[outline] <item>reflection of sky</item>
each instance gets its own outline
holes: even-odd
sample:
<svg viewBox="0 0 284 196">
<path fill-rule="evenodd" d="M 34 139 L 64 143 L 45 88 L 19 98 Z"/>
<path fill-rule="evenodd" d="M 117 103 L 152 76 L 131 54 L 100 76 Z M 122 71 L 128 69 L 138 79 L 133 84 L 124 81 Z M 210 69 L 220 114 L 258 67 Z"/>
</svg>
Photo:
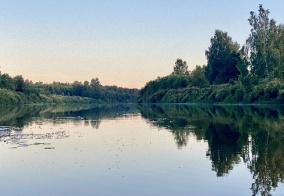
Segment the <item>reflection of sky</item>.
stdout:
<svg viewBox="0 0 284 196">
<path fill-rule="evenodd" d="M 197 141 L 193 135 L 189 135 L 188 146 L 178 149 L 171 132 L 162 128 L 158 128 L 151 126 L 139 116 L 132 116 L 113 119 L 103 120 L 97 129 L 91 126 L 91 121 L 76 121 L 68 120 L 64 123 L 54 124 L 51 120 L 45 121 L 36 121 L 25 127 L 22 134 L 44 134 L 59 131 L 64 131 L 70 136 L 62 139 L 43 139 L 39 142 L 50 143 L 46 145 L 33 145 L 11 149 L 11 145 L 0 141 L 0 170 L 1 194 L 8 195 L 24 194 L 41 195 L 58 195 L 62 194 L 75 195 L 81 194 L 96 195 L 235 195 L 247 195 L 251 193 L 249 189 L 252 179 L 244 163 L 237 165 L 227 177 L 216 178 L 216 173 L 211 170 L 211 162 L 206 157 L 207 145 L 206 141 Z M 28 145 L 39 141 L 35 139 L 25 140 Z M 44 149 L 48 146 L 56 149 Z"/>
</svg>

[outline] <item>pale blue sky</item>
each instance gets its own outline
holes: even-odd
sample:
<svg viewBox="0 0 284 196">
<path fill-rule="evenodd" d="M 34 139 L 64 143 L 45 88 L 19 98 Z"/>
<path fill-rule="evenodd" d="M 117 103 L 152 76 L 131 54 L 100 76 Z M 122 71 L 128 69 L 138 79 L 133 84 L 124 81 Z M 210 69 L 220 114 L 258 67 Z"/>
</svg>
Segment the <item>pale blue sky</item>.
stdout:
<svg viewBox="0 0 284 196">
<path fill-rule="evenodd" d="M 60 0 L 0 0 L 0 70 L 13 76 L 20 74 L 26 78 L 34 81 L 53 82 L 51 81 L 72 82 L 76 80 L 83 81 L 98 77 L 103 85 L 108 85 L 112 84 L 125 87 L 142 87 L 147 81 L 170 74 L 177 58 L 181 58 L 187 61 L 190 69 L 206 63 L 205 52 L 210 43 L 210 39 L 214 34 L 215 29 L 220 29 L 227 32 L 233 39 L 242 45 L 249 34 L 250 27 L 247 20 L 251 11 L 257 12 L 259 4 L 263 4 L 265 9 L 270 9 L 270 17 L 275 19 L 278 23 L 284 23 L 284 1 L 280 0 L 275 1 L 267 0 L 262 1 L 252 0 L 218 0 L 214 1 L 204 0 L 173 1 L 151 0 L 142 0 L 96 1 L 86 0 L 82 1 Z"/>
</svg>

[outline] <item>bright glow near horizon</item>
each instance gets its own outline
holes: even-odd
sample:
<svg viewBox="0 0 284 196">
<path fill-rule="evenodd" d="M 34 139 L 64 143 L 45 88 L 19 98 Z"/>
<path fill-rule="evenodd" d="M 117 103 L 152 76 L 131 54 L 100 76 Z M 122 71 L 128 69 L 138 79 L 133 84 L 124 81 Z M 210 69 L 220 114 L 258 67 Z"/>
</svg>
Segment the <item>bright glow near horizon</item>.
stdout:
<svg viewBox="0 0 284 196">
<path fill-rule="evenodd" d="M 125 87 L 141 88 L 146 82 L 171 73 L 176 59 L 181 58 L 187 62 L 191 71 L 197 65 L 206 64 L 205 53 L 216 28 L 227 32 L 236 41 L 241 45 L 245 43 L 245 39 L 248 37 L 250 28 L 247 20 L 251 11 L 257 12 L 259 4 L 263 4 L 264 8 L 271 11 L 270 17 L 275 19 L 278 23 L 283 23 L 284 13 L 282 9 L 284 5 L 284 1 L 254 0 L 249 1 L 241 0 L 235 0 L 231 1 L 221 0 L 213 2 L 208 0 L 168 1 L 142 1 L 131 0 L 127 1 L 74 1 L 64 0 L 58 1 L 52 0 L 48 1 L 28 0 L 0 0 L 1 5 L 0 10 L 0 69 L 2 73 L 8 73 L 12 76 L 21 75 L 27 80 L 49 82 L 55 81 L 64 82 L 83 81 L 98 77 L 103 85 L 115 85 Z"/>
</svg>

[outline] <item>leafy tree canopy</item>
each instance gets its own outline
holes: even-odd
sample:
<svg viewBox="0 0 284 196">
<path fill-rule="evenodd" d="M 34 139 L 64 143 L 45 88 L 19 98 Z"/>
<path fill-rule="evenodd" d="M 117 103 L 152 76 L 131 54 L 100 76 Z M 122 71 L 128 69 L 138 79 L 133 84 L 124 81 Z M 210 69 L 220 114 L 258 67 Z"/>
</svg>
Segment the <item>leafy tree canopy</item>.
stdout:
<svg viewBox="0 0 284 196">
<path fill-rule="evenodd" d="M 238 43 L 232 41 L 232 39 L 227 33 L 220 30 L 216 30 L 214 37 L 211 38 L 211 44 L 206 52 L 205 52 L 208 62 L 207 66 L 205 70 L 205 73 L 209 80 L 210 84 L 220 84 L 227 83 L 231 79 L 237 79 L 239 74 L 239 70 L 237 69 L 237 65 L 240 59 L 238 51 L 240 47 Z"/>
<path fill-rule="evenodd" d="M 262 3 L 259 6 L 258 14 L 252 11 L 248 20 L 251 27 L 251 31 L 249 37 L 246 42 L 247 57 L 251 74 L 259 78 L 259 79 L 269 77 L 273 78 L 275 77 L 283 79 L 284 77 L 284 57 L 283 53 L 284 49 L 284 30 L 283 25 L 276 25 L 276 21 L 273 19 L 269 19 L 269 10 L 264 10 Z"/>
<path fill-rule="evenodd" d="M 178 58 L 175 63 L 174 69 L 172 73 L 174 75 L 187 75 L 189 74 L 188 69 L 187 62 L 182 60 L 183 59 L 180 59 Z"/>
</svg>

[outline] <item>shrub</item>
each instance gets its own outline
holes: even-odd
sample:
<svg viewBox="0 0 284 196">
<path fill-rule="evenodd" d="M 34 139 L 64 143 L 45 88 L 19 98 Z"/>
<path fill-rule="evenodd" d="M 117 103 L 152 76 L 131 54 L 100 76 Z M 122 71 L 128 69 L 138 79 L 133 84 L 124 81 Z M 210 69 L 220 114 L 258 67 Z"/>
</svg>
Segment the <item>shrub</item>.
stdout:
<svg viewBox="0 0 284 196">
<path fill-rule="evenodd" d="M 237 102 L 239 102 L 243 100 L 243 97 L 244 93 L 242 89 L 237 89 L 235 93 L 235 97 Z"/>
<path fill-rule="evenodd" d="M 281 103 L 284 102 L 284 91 L 282 88 L 280 91 L 279 89 L 278 99 Z"/>
<path fill-rule="evenodd" d="M 265 97 L 268 99 L 273 99 L 277 98 L 278 94 L 278 90 L 276 86 L 269 86 L 267 87 L 266 87 L 264 91 L 265 93 Z"/>
</svg>

